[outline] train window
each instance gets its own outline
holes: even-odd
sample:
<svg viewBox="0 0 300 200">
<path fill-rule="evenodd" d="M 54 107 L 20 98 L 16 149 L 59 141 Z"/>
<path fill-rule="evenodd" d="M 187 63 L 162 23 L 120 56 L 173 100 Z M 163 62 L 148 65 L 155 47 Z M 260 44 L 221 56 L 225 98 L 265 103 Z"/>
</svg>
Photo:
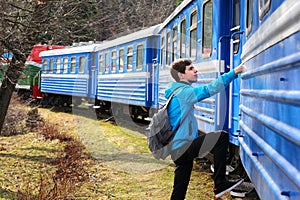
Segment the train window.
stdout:
<svg viewBox="0 0 300 200">
<path fill-rule="evenodd" d="M 270 9 L 270 4 L 271 0 L 259 0 L 259 14 L 260 20 L 263 18 Z"/>
<path fill-rule="evenodd" d="M 120 49 L 119 52 L 119 72 L 123 72 L 124 70 L 124 49 Z"/>
<path fill-rule="evenodd" d="M 95 69 L 96 63 L 96 57 L 94 53 L 93 52 L 91 59 L 93 69 Z"/>
<path fill-rule="evenodd" d="M 186 19 L 183 19 L 180 26 L 180 57 L 182 58 L 186 57 Z"/>
<path fill-rule="evenodd" d="M 137 55 L 136 60 L 137 58 L 136 65 L 136 71 L 141 71 L 143 67 L 144 57 L 144 45 L 138 45 L 137 48 Z"/>
<path fill-rule="evenodd" d="M 112 57 L 111 63 L 112 69 L 112 73 L 115 73 L 116 71 L 116 66 L 117 54 L 115 50 L 113 51 L 112 52 L 111 59 Z"/>
<path fill-rule="evenodd" d="M 75 73 L 76 69 L 76 57 L 74 56 L 72 57 L 71 58 L 71 69 L 70 73 Z"/>
<path fill-rule="evenodd" d="M 253 13 L 253 0 L 247 0 L 247 9 L 246 24 L 246 35 L 248 36 L 250 33 L 252 29 Z"/>
<path fill-rule="evenodd" d="M 63 73 L 68 73 L 68 57 L 64 57 L 63 62 Z"/>
<path fill-rule="evenodd" d="M 240 0 L 234 0 L 233 7 L 233 15 L 232 22 L 233 28 L 231 30 L 233 33 L 236 32 L 240 31 Z M 233 47 L 233 51 L 235 54 L 238 53 L 240 44 L 240 35 L 238 34 L 234 36 L 233 41 L 234 39 Z"/>
<path fill-rule="evenodd" d="M 161 57 L 160 55 L 161 59 L 161 68 L 163 69 L 165 61 L 164 50 L 165 52 L 165 37 L 162 37 L 161 42 L 161 53 L 160 51 Z"/>
<path fill-rule="evenodd" d="M 61 69 L 61 62 L 60 58 L 57 58 L 56 61 L 56 73 L 59 74 Z"/>
<path fill-rule="evenodd" d="M 85 68 L 86 61 L 86 57 L 85 56 L 81 56 L 79 59 L 79 73 L 83 73 Z"/>
<path fill-rule="evenodd" d="M 167 41 L 166 46 L 166 65 L 170 65 L 170 52 L 171 54 L 170 47 L 171 42 L 170 39 L 170 30 L 167 34 L 167 39 L 166 43 Z"/>
<path fill-rule="evenodd" d="M 44 59 L 43 66 L 43 73 L 47 73 L 48 60 L 46 59 Z"/>
<path fill-rule="evenodd" d="M 208 58 L 211 56 L 212 48 L 212 18 L 213 8 L 212 1 L 207 1 L 203 6 L 203 15 L 202 40 L 202 58 Z"/>
<path fill-rule="evenodd" d="M 109 67 L 110 69 L 109 60 L 109 53 L 105 53 L 105 73 L 109 73 Z"/>
<path fill-rule="evenodd" d="M 54 59 L 52 58 L 50 59 L 49 68 L 49 72 L 52 73 L 53 73 L 54 69 Z"/>
<path fill-rule="evenodd" d="M 172 62 L 176 59 L 177 51 L 177 26 L 174 26 L 172 32 Z"/>
<path fill-rule="evenodd" d="M 190 57 L 192 60 L 196 60 L 197 46 L 197 11 L 195 11 L 197 10 L 193 11 L 191 15 L 190 26 L 190 49 L 189 54 L 190 52 Z"/>
<path fill-rule="evenodd" d="M 131 47 L 129 47 L 127 51 L 127 71 L 132 71 L 133 59 L 133 48 Z"/>
<path fill-rule="evenodd" d="M 98 68 L 99 73 L 102 73 L 103 71 L 103 57 L 101 53 L 99 56 L 99 70 Z"/>
</svg>

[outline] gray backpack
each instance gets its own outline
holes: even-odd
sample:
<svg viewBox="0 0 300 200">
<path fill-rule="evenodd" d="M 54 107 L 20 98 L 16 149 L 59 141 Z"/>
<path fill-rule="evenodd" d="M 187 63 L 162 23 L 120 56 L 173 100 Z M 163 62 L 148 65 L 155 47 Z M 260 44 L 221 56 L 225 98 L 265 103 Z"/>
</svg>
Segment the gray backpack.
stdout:
<svg viewBox="0 0 300 200">
<path fill-rule="evenodd" d="M 167 100 L 165 105 L 163 105 L 153 117 L 149 125 L 146 129 L 146 133 L 148 145 L 150 150 L 151 151 L 153 156 L 157 159 L 165 159 L 170 153 L 170 143 L 174 136 L 176 131 L 172 131 L 169 121 L 169 119 L 167 109 L 169 103 L 177 90 L 183 86 L 176 88 Z"/>
</svg>

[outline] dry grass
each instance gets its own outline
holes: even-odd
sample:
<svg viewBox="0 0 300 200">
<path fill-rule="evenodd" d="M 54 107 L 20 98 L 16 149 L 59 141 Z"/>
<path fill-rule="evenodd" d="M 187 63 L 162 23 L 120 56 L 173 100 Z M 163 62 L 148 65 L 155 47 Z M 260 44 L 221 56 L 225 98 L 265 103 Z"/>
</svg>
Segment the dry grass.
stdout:
<svg viewBox="0 0 300 200">
<path fill-rule="evenodd" d="M 78 117 L 74 118 L 74 115 L 68 113 L 52 112 L 46 109 L 39 109 L 39 113 L 45 122 L 45 126 L 37 132 L 30 132 L 26 134 L 15 135 L 7 137 L 0 137 L 0 162 L 2 163 L 0 167 L 0 199 L 28 199 L 32 200 L 41 199 L 126 199 L 142 199 L 165 200 L 169 198 L 172 188 L 174 166 L 170 165 L 166 165 L 159 170 L 141 173 L 137 170 L 136 172 L 119 170 L 117 166 L 108 165 L 109 160 L 99 158 L 98 160 L 91 157 L 89 152 L 83 144 L 78 133 L 84 134 L 84 133 L 92 135 L 96 128 L 82 126 L 78 128 Z M 105 149 L 110 148 L 108 145 L 112 146 L 122 153 L 127 152 L 129 156 L 135 154 L 142 154 L 148 151 L 146 147 L 146 140 L 141 137 L 137 139 L 133 136 L 136 134 L 127 129 L 118 127 L 110 123 L 98 122 L 102 133 L 102 137 L 106 138 Z M 189 200 L 202 200 L 213 199 L 213 183 L 208 169 L 204 168 L 200 165 L 195 165 L 186 199 Z M 79 119 L 88 126 L 91 119 L 84 118 L 79 116 Z M 98 135 L 95 135 L 92 142 L 96 142 Z M 23 110 L 31 110 L 29 108 L 21 106 Z M 226 196 L 222 200 L 230 199 L 230 197 Z M 94 144 L 100 146 L 104 144 Z M 102 152 L 98 152 L 101 157 Z"/>
</svg>

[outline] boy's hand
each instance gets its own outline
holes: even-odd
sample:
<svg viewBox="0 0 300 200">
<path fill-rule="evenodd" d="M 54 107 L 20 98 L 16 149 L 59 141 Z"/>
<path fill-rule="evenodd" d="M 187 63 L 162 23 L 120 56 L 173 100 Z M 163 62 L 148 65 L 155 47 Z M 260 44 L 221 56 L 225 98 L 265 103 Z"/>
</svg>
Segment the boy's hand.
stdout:
<svg viewBox="0 0 300 200">
<path fill-rule="evenodd" d="M 244 65 L 240 65 L 234 69 L 235 74 L 239 74 L 243 72 Z"/>
</svg>

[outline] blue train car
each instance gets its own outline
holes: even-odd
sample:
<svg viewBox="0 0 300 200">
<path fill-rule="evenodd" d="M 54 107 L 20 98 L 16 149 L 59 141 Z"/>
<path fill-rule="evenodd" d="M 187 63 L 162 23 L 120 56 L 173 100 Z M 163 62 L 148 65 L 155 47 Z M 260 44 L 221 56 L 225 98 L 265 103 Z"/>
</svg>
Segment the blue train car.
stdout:
<svg viewBox="0 0 300 200">
<path fill-rule="evenodd" d="M 160 32 L 161 35 L 160 50 L 159 95 L 159 100 L 160 106 L 165 102 L 164 93 L 167 84 L 173 81 L 170 76 L 169 65 L 176 59 L 183 57 L 187 57 L 193 60 L 193 64 L 197 69 L 199 73 L 198 77 L 198 81 L 194 86 L 199 86 L 207 83 L 215 79 L 221 74 L 230 70 L 225 66 L 229 65 L 229 39 L 222 41 L 230 33 L 230 25 L 228 22 L 230 17 L 229 13 L 230 1 L 207 1 L 199 0 L 195 1 L 189 0 L 184 0 L 181 4 L 163 23 Z M 224 90 L 219 94 L 196 104 L 195 111 L 199 130 L 206 133 L 221 129 L 227 129 L 228 123 L 227 113 L 228 109 L 228 91 Z M 221 40 L 223 45 L 218 45 Z"/>
<path fill-rule="evenodd" d="M 116 39 L 104 42 L 102 44 L 97 50 L 99 53 L 99 72 L 97 84 L 97 100 L 100 107 L 111 106 L 114 112 L 122 112 L 129 113 L 132 117 L 136 118 L 139 116 L 148 117 L 150 108 L 154 106 L 157 101 L 156 97 L 157 85 L 156 74 L 158 70 L 155 63 L 158 58 L 158 36 L 157 31 L 160 25 L 157 25 L 152 27 L 141 30 L 128 35 L 123 36 Z"/>
<path fill-rule="evenodd" d="M 94 101 L 96 94 L 96 83 L 98 71 L 97 52 L 97 47 L 101 44 L 94 44 L 90 44 L 62 49 L 45 51 L 40 53 L 42 60 L 41 87 L 40 88 L 41 92 L 48 97 L 50 103 L 54 105 L 60 105 L 69 104 L 79 105 L 84 97 L 88 101 Z"/>
<path fill-rule="evenodd" d="M 261 199 L 299 199 L 300 177 L 298 157 L 300 153 L 299 140 L 300 131 L 299 100 L 300 93 L 296 78 L 300 75 L 299 70 L 299 17 L 300 13 L 298 1 L 268 0 L 264 1 L 242 0 L 221 1 L 205 0 L 185 0 L 176 9 L 163 23 L 160 30 L 159 83 L 158 103 L 160 107 L 165 102 L 164 93 L 167 84 L 173 81 L 170 76 L 169 67 L 173 60 L 183 57 L 188 57 L 192 59 L 199 73 L 196 86 L 210 82 L 223 73 L 241 64 L 246 64 L 246 71 L 223 92 L 195 105 L 195 115 L 198 120 L 198 129 L 205 133 L 220 129 L 227 130 L 230 135 L 230 141 L 236 154 L 234 166 L 241 162 L 247 174 L 254 185 L 258 194 Z"/>
<path fill-rule="evenodd" d="M 241 24 L 240 28 L 243 33 L 240 37 L 241 50 L 240 55 L 233 58 L 233 63 L 239 64 L 239 62 L 244 63 L 247 68 L 245 73 L 241 75 L 239 111 L 240 117 L 236 116 L 239 121 L 239 127 L 238 140 L 240 144 L 240 157 L 245 168 L 261 199 L 300 199 L 300 108 L 300 85 L 298 84 L 300 73 L 300 25 L 299 21 L 300 17 L 300 2 L 296 0 L 274 0 L 258 1 L 246 0 L 241 2 L 241 12 Z"/>
</svg>

